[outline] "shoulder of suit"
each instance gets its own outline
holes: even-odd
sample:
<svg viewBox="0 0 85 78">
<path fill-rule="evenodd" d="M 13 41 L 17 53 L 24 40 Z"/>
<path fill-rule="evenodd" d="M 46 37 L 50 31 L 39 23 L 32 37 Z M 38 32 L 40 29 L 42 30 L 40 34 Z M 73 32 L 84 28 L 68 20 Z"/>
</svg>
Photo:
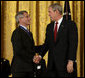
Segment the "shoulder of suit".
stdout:
<svg viewBox="0 0 85 78">
<path fill-rule="evenodd" d="M 19 32 L 23 30 L 19 27 L 18 27 L 12 32 Z"/>
<path fill-rule="evenodd" d="M 48 24 L 47 27 L 48 28 L 52 27 L 54 24 L 54 22 L 52 22 Z"/>
<path fill-rule="evenodd" d="M 70 20 L 64 20 L 64 23 L 69 24 L 76 23 L 74 21 Z"/>
<path fill-rule="evenodd" d="M 70 20 L 65 20 L 67 21 L 63 21 L 65 22 L 63 23 L 65 27 L 69 28 L 70 29 L 77 29 L 77 25 L 74 21 Z"/>
<path fill-rule="evenodd" d="M 76 26 L 76 23 L 74 21 L 70 20 L 63 20 L 62 24 L 66 27 L 71 27 Z"/>
<path fill-rule="evenodd" d="M 21 32 L 21 30 L 18 26 L 13 32 L 12 34 L 17 34 Z"/>
</svg>

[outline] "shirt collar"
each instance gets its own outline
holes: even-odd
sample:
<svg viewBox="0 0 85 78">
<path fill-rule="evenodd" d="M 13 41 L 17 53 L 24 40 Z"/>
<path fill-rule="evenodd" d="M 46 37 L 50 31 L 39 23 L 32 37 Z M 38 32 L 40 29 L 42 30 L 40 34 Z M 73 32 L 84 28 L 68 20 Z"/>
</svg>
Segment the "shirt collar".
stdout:
<svg viewBox="0 0 85 78">
<path fill-rule="evenodd" d="M 21 25 L 20 26 L 27 30 L 27 28 L 25 26 Z"/>
</svg>

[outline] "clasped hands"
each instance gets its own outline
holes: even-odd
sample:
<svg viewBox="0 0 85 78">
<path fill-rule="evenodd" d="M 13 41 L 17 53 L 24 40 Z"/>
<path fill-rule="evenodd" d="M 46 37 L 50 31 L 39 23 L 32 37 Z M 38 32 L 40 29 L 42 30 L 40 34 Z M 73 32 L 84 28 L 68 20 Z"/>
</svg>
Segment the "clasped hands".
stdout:
<svg viewBox="0 0 85 78">
<path fill-rule="evenodd" d="M 42 58 L 39 54 L 36 53 L 34 57 L 33 58 L 33 62 L 37 64 L 40 63 L 40 62 Z"/>
<path fill-rule="evenodd" d="M 74 69 L 73 68 L 73 61 L 69 60 L 67 66 L 67 71 L 68 73 L 72 73 Z M 41 61 L 42 57 L 40 55 L 36 54 L 33 58 L 33 62 L 37 64 Z"/>
</svg>

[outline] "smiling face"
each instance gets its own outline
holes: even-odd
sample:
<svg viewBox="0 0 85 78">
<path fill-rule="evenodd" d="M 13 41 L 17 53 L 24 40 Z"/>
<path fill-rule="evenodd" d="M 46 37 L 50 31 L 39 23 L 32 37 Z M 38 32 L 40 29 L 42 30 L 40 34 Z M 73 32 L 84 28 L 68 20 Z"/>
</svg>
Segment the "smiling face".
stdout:
<svg viewBox="0 0 85 78">
<path fill-rule="evenodd" d="M 27 26 L 30 25 L 30 21 L 31 19 L 29 15 L 27 15 L 29 14 L 24 12 L 23 15 L 23 17 L 19 19 L 20 24 L 25 25 L 23 26 Z"/>
</svg>

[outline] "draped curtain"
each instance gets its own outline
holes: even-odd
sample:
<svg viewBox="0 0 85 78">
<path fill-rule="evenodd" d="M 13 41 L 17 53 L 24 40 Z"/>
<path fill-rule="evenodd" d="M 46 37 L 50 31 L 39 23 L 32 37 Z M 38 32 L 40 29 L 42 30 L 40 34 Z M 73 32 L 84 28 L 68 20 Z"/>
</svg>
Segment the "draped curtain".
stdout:
<svg viewBox="0 0 85 78">
<path fill-rule="evenodd" d="M 46 30 L 47 24 L 51 21 L 48 15 L 48 7 L 50 4 L 57 3 L 61 4 L 64 10 L 64 5 L 65 1 L 0 1 L 1 3 L 1 57 L 8 59 L 10 61 L 10 65 L 12 60 L 13 54 L 13 50 L 11 42 L 11 37 L 12 33 L 18 25 L 16 23 L 15 19 L 15 15 L 18 11 L 25 10 L 30 14 L 31 20 L 30 30 L 33 34 L 34 42 L 35 40 L 35 45 L 39 45 L 44 43 Z M 69 1 L 71 13 L 71 16 L 72 20 L 76 22 L 78 30 L 78 41 L 77 58 L 77 63 L 78 77 L 84 77 L 84 1 Z M 46 63 L 47 65 L 48 51 L 44 57 L 45 61 L 46 59 Z"/>
</svg>

